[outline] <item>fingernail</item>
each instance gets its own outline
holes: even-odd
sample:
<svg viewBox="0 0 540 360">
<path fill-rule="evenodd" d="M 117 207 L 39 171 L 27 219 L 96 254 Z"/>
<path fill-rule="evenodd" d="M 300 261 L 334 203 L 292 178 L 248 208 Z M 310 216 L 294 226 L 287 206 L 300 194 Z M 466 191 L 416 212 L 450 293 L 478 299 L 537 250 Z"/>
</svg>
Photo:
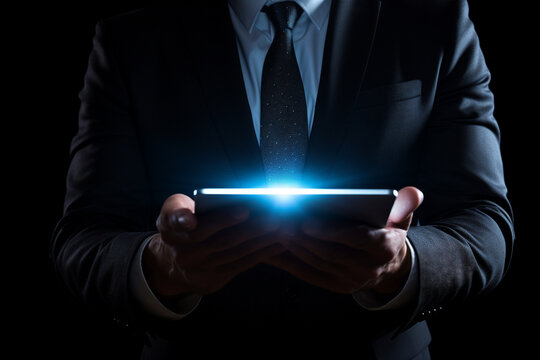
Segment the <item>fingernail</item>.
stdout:
<svg viewBox="0 0 540 360">
<path fill-rule="evenodd" d="M 173 225 L 180 225 L 185 226 L 187 223 L 187 219 L 185 215 L 183 214 L 171 214 L 169 218 L 169 224 Z"/>
<path fill-rule="evenodd" d="M 194 226 L 192 213 L 186 209 L 185 209 L 175 211 L 169 215 L 167 220 L 169 225 L 176 229 L 180 228 L 184 230 L 189 230 Z"/>
</svg>

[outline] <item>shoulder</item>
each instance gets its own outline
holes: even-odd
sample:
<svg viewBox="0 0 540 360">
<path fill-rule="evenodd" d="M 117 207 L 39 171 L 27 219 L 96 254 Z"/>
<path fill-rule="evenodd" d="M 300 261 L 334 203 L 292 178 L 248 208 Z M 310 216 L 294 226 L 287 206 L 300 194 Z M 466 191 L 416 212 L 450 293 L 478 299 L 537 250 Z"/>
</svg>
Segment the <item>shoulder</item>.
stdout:
<svg viewBox="0 0 540 360">
<path fill-rule="evenodd" d="M 172 20 L 174 16 L 172 12 L 167 12 L 164 7 L 156 6 L 149 6 L 137 9 L 122 13 L 100 20 L 97 25 L 99 27 L 118 34 L 133 35 L 141 32 L 142 31 L 147 31 L 163 25 Z"/>
<path fill-rule="evenodd" d="M 173 21 L 182 21 L 182 19 L 190 18 L 195 14 L 200 17 L 208 16 L 210 14 L 221 12 L 227 9 L 227 1 L 222 1 L 210 2 L 191 0 L 185 0 L 176 2 L 167 2 L 157 1 L 150 5 L 120 14 L 104 19 L 100 22 L 111 26 L 128 27 L 126 28 L 157 25 Z"/>
<path fill-rule="evenodd" d="M 151 5 L 107 18 L 102 20 L 98 23 L 98 27 L 113 33 L 122 38 L 128 38 L 135 39 L 140 36 L 145 36 L 165 32 L 193 32 L 194 14 L 204 23 L 217 18 L 221 19 L 228 9 L 226 0 L 212 2 L 191 0 L 185 0 L 176 2 L 168 2 L 158 1 Z"/>
</svg>

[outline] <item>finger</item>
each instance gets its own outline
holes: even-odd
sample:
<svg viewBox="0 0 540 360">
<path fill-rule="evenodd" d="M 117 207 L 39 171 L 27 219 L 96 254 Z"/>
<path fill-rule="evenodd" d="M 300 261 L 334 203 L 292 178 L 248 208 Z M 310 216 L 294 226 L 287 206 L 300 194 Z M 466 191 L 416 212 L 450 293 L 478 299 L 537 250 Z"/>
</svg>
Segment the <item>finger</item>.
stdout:
<svg viewBox="0 0 540 360">
<path fill-rule="evenodd" d="M 252 237 L 249 239 L 234 247 L 221 251 L 210 254 L 203 259 L 199 259 L 199 263 L 202 263 L 206 269 L 213 269 L 228 264 L 233 263 L 258 251 L 273 245 L 281 245 L 277 243 L 273 235 L 264 235 L 266 236 Z"/>
<path fill-rule="evenodd" d="M 316 239 L 303 236 L 298 236 L 293 241 L 289 241 L 284 245 L 292 250 L 299 251 L 298 247 L 303 248 L 318 257 L 323 261 L 346 266 L 353 266 L 358 262 L 363 260 L 366 256 L 365 252 L 360 250 L 354 249 L 341 244 L 329 241 L 321 241 Z"/>
<path fill-rule="evenodd" d="M 407 231 L 411 223 L 413 212 L 418 208 L 423 201 L 423 193 L 418 189 L 409 185 L 399 190 L 397 198 L 393 206 L 386 225 L 388 227 L 400 228 Z"/>
<path fill-rule="evenodd" d="M 192 199 L 183 194 L 175 194 L 168 197 L 163 204 L 160 213 L 156 222 L 156 225 L 159 231 L 168 231 L 175 232 L 188 231 L 196 227 L 196 219 L 193 215 L 194 211 L 194 203 Z"/>
<path fill-rule="evenodd" d="M 338 234 L 340 234 L 355 226 L 348 222 L 335 219 L 331 219 L 324 217 L 315 216 L 305 217 L 301 227 L 303 232 L 312 237 L 320 239 L 329 239 L 334 237 Z"/>
<path fill-rule="evenodd" d="M 239 274 L 268 259 L 282 253 L 286 250 L 278 244 L 273 245 L 260 249 L 236 261 L 219 266 L 211 269 L 204 268 L 193 268 L 186 271 L 185 275 L 189 280 L 193 287 L 191 293 L 199 294 L 203 295 L 212 293 L 220 289 L 224 286 L 231 280 Z"/>
<path fill-rule="evenodd" d="M 188 209 L 191 213 L 195 213 L 195 204 L 193 200 L 188 196 L 184 194 L 173 194 L 166 199 L 163 204 L 161 209 L 161 213 L 170 213 L 176 210 L 181 209 Z"/>
<path fill-rule="evenodd" d="M 318 256 L 309 251 L 305 248 L 292 243 L 287 244 L 287 249 L 294 255 L 305 263 L 322 272 L 336 276 L 343 276 L 348 274 L 348 270 L 346 266 L 328 261 L 324 260 Z"/>
<path fill-rule="evenodd" d="M 160 234 L 163 241 L 170 245 L 174 245 L 189 241 L 189 231 L 197 226 L 197 219 L 191 212 L 189 209 L 179 209 L 175 211 L 167 213 L 163 212 L 161 213 L 156 221 L 156 227 Z"/>
<path fill-rule="evenodd" d="M 330 231 L 326 228 L 319 229 L 320 224 L 305 224 L 304 229 L 309 238 L 318 240 L 307 241 L 304 239 L 295 240 L 295 242 L 308 249 L 316 254 L 324 254 L 323 258 L 327 261 L 333 260 L 335 263 L 345 265 L 352 269 L 357 269 L 360 263 L 364 266 L 379 266 L 384 263 L 393 259 L 400 250 L 405 245 L 406 230 L 395 228 L 371 228 L 363 225 L 359 226 L 350 226 L 345 229 L 337 229 Z"/>
<path fill-rule="evenodd" d="M 204 266 L 205 269 L 210 269 L 228 262 L 232 262 L 245 255 L 276 242 L 277 237 L 268 235 L 276 231 L 279 223 L 270 221 L 268 217 L 263 216 L 259 216 L 254 219 L 230 227 L 222 230 L 210 236 L 203 241 L 195 242 L 188 242 L 176 245 L 178 263 L 185 267 L 199 267 Z"/>
<path fill-rule="evenodd" d="M 325 261 L 345 266 L 352 273 L 385 266 L 385 264 L 393 260 L 406 244 L 405 240 L 406 236 L 406 231 L 398 228 L 383 228 L 377 229 L 361 226 L 351 230 L 348 233 L 330 236 L 321 241 L 313 238 L 305 238 L 297 239 L 293 242 L 286 243 L 287 247 L 293 246 L 297 244 L 321 258 Z M 318 265 L 314 262 L 310 262 L 307 258 L 303 258 L 304 261 L 308 262 L 314 266 Z M 294 253 L 301 258 L 302 253 Z"/>
<path fill-rule="evenodd" d="M 272 216 L 262 215 L 258 215 L 253 218 L 240 224 L 224 229 L 208 238 L 206 246 L 214 252 L 224 251 L 235 247 L 248 240 L 260 237 L 278 231 L 280 220 Z"/>
<path fill-rule="evenodd" d="M 198 242 L 204 240 L 217 233 L 225 229 L 230 228 L 247 220 L 250 214 L 248 206 L 237 205 L 237 206 L 226 207 L 218 209 L 197 216 L 199 226 L 194 230 L 192 231 L 191 235 L 194 240 Z"/>
<path fill-rule="evenodd" d="M 216 272 L 228 274 L 229 277 L 233 277 L 271 258 L 284 253 L 285 249 L 279 244 L 274 244 L 253 252 L 247 256 L 241 258 L 233 262 L 222 265 L 216 268 Z"/>
<path fill-rule="evenodd" d="M 317 218 L 307 218 L 302 225 L 302 232 L 309 237 L 324 241 L 336 243 L 358 250 L 364 250 L 373 246 L 379 238 L 376 234 L 376 229 L 371 228 L 363 225 L 359 225 L 346 221 L 330 221 Z"/>
<path fill-rule="evenodd" d="M 166 243 L 172 245 L 182 242 L 188 241 L 189 237 L 186 233 L 197 227 L 197 220 L 194 214 L 194 203 L 191 198 L 183 194 L 175 194 L 168 197 L 163 204 L 159 215 L 156 221 L 156 227 L 160 233 L 162 240 Z"/>
<path fill-rule="evenodd" d="M 197 253 L 202 252 L 206 257 L 210 254 L 227 250 L 233 248 L 246 241 L 255 238 L 271 233 L 277 230 L 279 226 L 279 222 L 276 218 L 262 215 L 259 215 L 254 218 L 239 224 L 235 224 L 227 228 L 224 228 L 212 234 L 208 232 L 208 236 L 204 242 L 194 242 L 182 244 L 178 250 Z M 204 236 L 197 229 L 197 237 Z M 201 232 L 206 230 L 200 229 Z"/>
<path fill-rule="evenodd" d="M 163 205 L 161 213 L 156 222 L 156 225 L 161 234 L 164 241 L 172 245 L 176 245 L 197 242 L 199 242 L 227 227 L 233 226 L 246 220 L 249 215 L 249 211 L 247 207 L 239 206 L 228 208 L 219 209 L 196 217 L 193 212 L 195 206 L 193 200 L 182 194 L 175 194 L 168 198 Z"/>
<path fill-rule="evenodd" d="M 313 285 L 339 293 L 350 294 L 356 291 L 358 287 L 357 284 L 321 271 L 307 264 L 292 254 L 287 252 L 275 257 L 269 258 L 266 262 L 289 273 L 299 279 Z"/>
</svg>

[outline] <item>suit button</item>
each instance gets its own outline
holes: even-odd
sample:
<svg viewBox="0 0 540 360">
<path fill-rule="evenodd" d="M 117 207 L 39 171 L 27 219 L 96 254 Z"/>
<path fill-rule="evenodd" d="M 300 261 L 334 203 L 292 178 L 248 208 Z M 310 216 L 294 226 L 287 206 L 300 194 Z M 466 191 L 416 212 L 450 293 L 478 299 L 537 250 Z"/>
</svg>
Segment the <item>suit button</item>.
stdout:
<svg viewBox="0 0 540 360">
<path fill-rule="evenodd" d="M 122 320 L 115 317 L 114 319 L 113 317 L 113 322 L 118 326 L 129 327 L 129 323 L 126 321 L 122 321 Z"/>
<path fill-rule="evenodd" d="M 300 301 L 297 290 L 290 287 L 287 287 L 285 290 L 285 297 L 287 304 L 291 305 L 295 305 L 299 303 Z"/>
</svg>

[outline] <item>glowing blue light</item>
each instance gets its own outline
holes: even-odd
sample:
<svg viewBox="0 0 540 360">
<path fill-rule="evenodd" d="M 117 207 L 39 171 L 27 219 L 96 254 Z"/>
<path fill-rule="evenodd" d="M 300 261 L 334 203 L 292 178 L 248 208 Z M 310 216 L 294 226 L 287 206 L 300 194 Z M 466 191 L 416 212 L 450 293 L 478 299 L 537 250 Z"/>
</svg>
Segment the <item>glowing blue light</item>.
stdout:
<svg viewBox="0 0 540 360">
<path fill-rule="evenodd" d="M 201 194 L 210 195 L 266 195 L 286 198 L 292 196 L 321 195 L 387 195 L 392 193 L 396 196 L 396 191 L 384 189 L 327 189 L 305 188 L 283 187 L 273 187 L 271 188 L 205 188 L 200 190 Z"/>
<path fill-rule="evenodd" d="M 290 205 L 293 201 L 294 197 L 290 195 L 284 194 L 277 194 L 279 195 L 274 195 L 273 199 L 274 199 L 276 205 L 285 206 Z"/>
</svg>

